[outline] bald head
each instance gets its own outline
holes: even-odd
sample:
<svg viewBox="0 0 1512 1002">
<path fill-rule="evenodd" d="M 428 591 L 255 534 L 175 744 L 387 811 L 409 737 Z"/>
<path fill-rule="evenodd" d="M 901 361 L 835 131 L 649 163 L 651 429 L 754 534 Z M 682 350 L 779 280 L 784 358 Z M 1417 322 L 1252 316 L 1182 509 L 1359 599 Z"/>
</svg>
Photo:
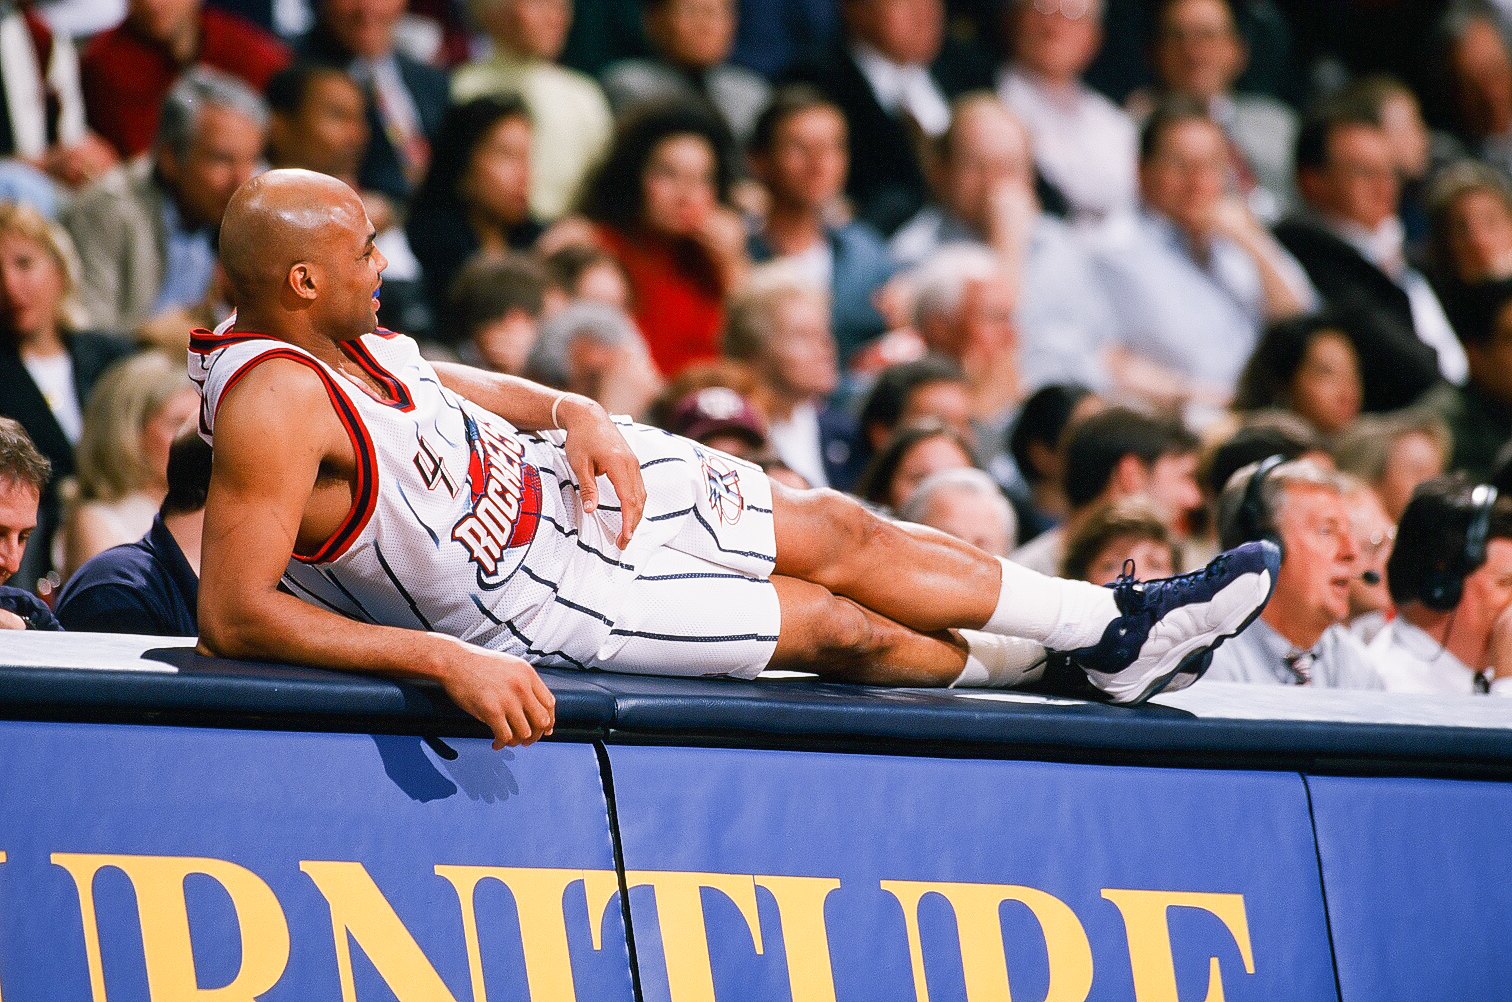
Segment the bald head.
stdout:
<svg viewBox="0 0 1512 1002">
<path fill-rule="evenodd" d="M 357 230 L 360 241 L 370 228 L 361 201 L 351 187 L 332 177 L 301 169 L 279 169 L 260 174 L 242 185 L 233 195 L 224 215 L 220 236 L 220 254 L 238 309 L 268 306 L 296 263 L 320 259 L 335 240 L 349 239 Z"/>
</svg>

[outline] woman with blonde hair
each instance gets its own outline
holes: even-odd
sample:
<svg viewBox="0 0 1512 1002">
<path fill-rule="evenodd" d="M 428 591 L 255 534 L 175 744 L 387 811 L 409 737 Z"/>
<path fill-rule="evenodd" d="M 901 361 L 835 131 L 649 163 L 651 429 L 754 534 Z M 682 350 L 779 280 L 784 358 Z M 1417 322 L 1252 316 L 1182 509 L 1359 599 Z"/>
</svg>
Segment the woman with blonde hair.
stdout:
<svg viewBox="0 0 1512 1002">
<path fill-rule="evenodd" d="M 132 350 L 127 341 L 106 334 L 82 330 L 74 296 L 78 273 L 73 247 L 66 234 L 29 206 L 0 201 L 0 415 L 16 419 L 52 466 L 54 479 L 41 498 L 38 529 L 15 582 L 31 588 L 47 573 L 51 541 L 60 520 L 56 482 L 75 471 L 73 448 L 82 431 L 84 404 L 101 373 Z"/>
<path fill-rule="evenodd" d="M 169 449 L 175 437 L 197 413 L 198 398 L 181 365 L 154 351 L 128 358 L 107 372 L 92 393 L 85 411 L 83 432 L 76 451 L 78 473 L 67 495 L 67 512 L 60 565 L 68 576 L 90 557 L 110 547 L 136 540 L 148 531 L 167 491 L 166 469 Z"/>
</svg>

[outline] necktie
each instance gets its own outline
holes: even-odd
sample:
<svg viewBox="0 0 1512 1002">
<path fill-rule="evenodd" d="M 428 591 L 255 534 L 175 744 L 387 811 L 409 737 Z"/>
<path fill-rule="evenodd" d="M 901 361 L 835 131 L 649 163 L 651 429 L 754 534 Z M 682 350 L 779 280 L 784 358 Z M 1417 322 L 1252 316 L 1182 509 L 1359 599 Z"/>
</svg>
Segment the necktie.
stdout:
<svg viewBox="0 0 1512 1002">
<path fill-rule="evenodd" d="M 1312 670 L 1316 660 L 1316 656 L 1311 650 L 1295 652 L 1285 657 L 1284 662 L 1289 672 L 1295 677 L 1297 685 L 1302 686 L 1310 685 L 1312 681 Z"/>
<path fill-rule="evenodd" d="M 1473 692 L 1476 694 L 1489 694 L 1491 690 L 1490 678 L 1487 671 L 1483 670 L 1475 673 L 1473 680 Z"/>
</svg>

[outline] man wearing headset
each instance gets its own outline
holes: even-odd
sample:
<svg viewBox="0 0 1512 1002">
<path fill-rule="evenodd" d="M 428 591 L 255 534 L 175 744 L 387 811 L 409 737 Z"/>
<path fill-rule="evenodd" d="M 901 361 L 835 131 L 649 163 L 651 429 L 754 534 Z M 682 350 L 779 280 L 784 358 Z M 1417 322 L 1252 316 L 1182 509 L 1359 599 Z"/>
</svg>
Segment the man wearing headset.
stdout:
<svg viewBox="0 0 1512 1002">
<path fill-rule="evenodd" d="M 1347 689 L 1380 689 L 1384 686 L 1365 646 L 1343 626 L 1350 613 L 1350 584 L 1362 575 L 1359 552 L 1350 524 L 1346 482 L 1335 473 L 1305 459 L 1287 461 L 1277 455 L 1234 473 L 1218 501 L 1218 522 L 1222 544 L 1269 538 L 1282 547 L 1283 556 L 1272 601 L 1260 618 L 1214 653 L 1208 677 L 1225 681 L 1272 685 L 1295 685 Z"/>
<path fill-rule="evenodd" d="M 1512 498 L 1498 497 L 1497 490 L 1458 476 L 1437 478 L 1419 485 L 1402 517 L 1395 547 L 1387 565 L 1387 582 L 1399 613 L 1369 647 L 1388 690 L 1401 692 L 1512 695 Z"/>
</svg>

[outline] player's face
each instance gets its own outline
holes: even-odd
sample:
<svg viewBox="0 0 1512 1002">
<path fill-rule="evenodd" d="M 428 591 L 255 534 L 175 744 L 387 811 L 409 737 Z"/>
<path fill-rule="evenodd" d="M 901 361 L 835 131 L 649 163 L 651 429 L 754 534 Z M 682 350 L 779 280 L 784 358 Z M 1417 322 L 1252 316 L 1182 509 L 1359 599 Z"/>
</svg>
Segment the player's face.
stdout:
<svg viewBox="0 0 1512 1002">
<path fill-rule="evenodd" d="M 0 480 L 0 584 L 5 584 L 18 570 L 27 542 L 36 526 L 39 494 L 31 485 L 16 481 Z"/>
<path fill-rule="evenodd" d="M 319 274 L 324 286 L 322 290 L 323 309 L 322 324 L 336 341 L 354 340 L 377 328 L 378 291 L 387 261 L 375 244 L 376 233 L 361 206 L 353 195 L 351 203 L 332 220 L 334 234 L 323 254 Z"/>
</svg>

